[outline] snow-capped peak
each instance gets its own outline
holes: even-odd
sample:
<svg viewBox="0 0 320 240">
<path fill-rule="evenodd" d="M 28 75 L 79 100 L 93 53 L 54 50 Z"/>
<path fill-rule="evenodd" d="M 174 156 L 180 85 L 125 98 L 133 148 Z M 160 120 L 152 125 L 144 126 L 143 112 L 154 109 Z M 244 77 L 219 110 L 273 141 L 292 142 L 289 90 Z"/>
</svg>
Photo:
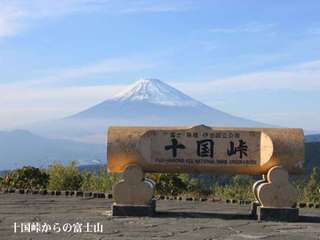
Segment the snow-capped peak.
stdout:
<svg viewBox="0 0 320 240">
<path fill-rule="evenodd" d="M 123 92 L 117 95 L 113 100 L 122 101 L 140 101 L 169 106 L 194 106 L 201 105 L 201 103 L 195 100 L 174 88 L 163 82 L 157 79 L 140 79 Z"/>
</svg>

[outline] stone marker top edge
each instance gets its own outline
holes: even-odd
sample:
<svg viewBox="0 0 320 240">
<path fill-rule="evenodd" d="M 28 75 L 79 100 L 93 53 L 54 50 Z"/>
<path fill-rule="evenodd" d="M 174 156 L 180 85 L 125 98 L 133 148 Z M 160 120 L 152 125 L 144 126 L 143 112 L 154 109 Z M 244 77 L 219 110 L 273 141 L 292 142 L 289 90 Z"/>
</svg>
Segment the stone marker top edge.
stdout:
<svg viewBox="0 0 320 240">
<path fill-rule="evenodd" d="M 281 128 L 283 127 L 275 128 L 269 128 L 249 127 L 236 127 L 216 126 L 210 126 L 202 124 L 198 124 L 200 125 L 186 125 L 176 126 L 178 125 L 172 126 L 133 126 L 129 125 L 125 126 L 118 126 L 116 125 L 108 127 L 107 130 L 112 129 L 125 129 L 150 130 L 154 129 L 161 130 L 184 130 L 202 128 L 207 128 L 213 130 L 233 130 L 254 131 L 261 131 L 265 130 L 284 131 L 286 130 L 291 131 L 300 131 L 304 132 L 304 128 Z"/>
</svg>

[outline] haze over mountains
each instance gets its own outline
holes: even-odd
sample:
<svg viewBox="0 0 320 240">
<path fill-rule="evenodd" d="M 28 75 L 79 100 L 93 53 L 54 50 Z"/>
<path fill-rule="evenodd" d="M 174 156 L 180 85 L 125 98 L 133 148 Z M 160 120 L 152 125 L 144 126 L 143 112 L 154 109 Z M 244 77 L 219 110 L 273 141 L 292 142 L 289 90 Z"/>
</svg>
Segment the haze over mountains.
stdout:
<svg viewBox="0 0 320 240">
<path fill-rule="evenodd" d="M 31 127 L 30 130 L 40 135 L 55 138 L 61 138 L 93 143 L 104 143 L 107 127 L 112 125 L 147 126 L 176 125 L 192 125 L 205 124 L 213 126 L 254 127 L 267 127 L 267 124 L 260 123 L 228 114 L 204 104 L 188 96 L 176 89 L 157 79 L 141 79 L 135 83 L 123 92 L 114 97 L 92 107 L 64 119 L 36 125 Z"/>
<path fill-rule="evenodd" d="M 22 130 L 17 130 L 9 132 L 0 132 L 0 170 L 20 167 L 24 165 L 31 165 L 41 167 L 45 167 L 56 160 L 65 163 L 71 160 L 77 160 L 80 165 L 89 164 L 105 164 L 105 139 L 107 128 L 112 125 L 126 125 L 133 126 L 144 125 L 148 126 L 175 125 L 184 125 L 188 126 L 202 124 L 213 126 L 248 127 L 272 127 L 269 125 L 234 116 L 211 107 L 200 102 L 188 96 L 176 89 L 156 79 L 143 79 L 136 82 L 123 92 L 113 97 L 90 108 L 63 119 L 35 124 L 28 127 L 28 131 Z"/>
<path fill-rule="evenodd" d="M 87 144 L 68 140 L 54 139 L 50 139 L 32 134 L 31 132 L 24 130 L 15 130 L 13 131 L 0 131 L 0 170 L 4 170 L 16 168 L 28 165 L 39 167 L 46 167 L 56 161 L 62 163 L 66 163 L 72 160 L 76 160 L 80 165 L 93 164 L 105 164 L 105 146 L 101 144 Z"/>
</svg>

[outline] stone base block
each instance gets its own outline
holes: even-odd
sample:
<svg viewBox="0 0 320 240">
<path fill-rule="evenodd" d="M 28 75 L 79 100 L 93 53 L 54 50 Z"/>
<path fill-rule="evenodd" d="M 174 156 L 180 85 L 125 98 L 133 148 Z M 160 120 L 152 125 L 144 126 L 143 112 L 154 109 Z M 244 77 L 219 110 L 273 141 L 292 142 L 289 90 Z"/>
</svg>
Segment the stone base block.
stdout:
<svg viewBox="0 0 320 240">
<path fill-rule="evenodd" d="M 276 221 L 291 222 L 295 222 L 299 220 L 299 209 L 297 208 L 277 208 L 265 207 L 257 206 L 257 213 L 258 221 Z"/>
<path fill-rule="evenodd" d="M 256 218 L 257 218 L 257 207 L 260 206 L 260 203 L 257 201 L 253 202 L 252 201 L 250 209 L 251 215 L 251 217 Z"/>
<path fill-rule="evenodd" d="M 137 216 L 135 217 L 144 216 L 152 216 L 155 214 L 155 210 L 156 204 L 155 206 L 155 201 L 151 201 L 153 202 L 149 205 L 126 205 L 118 204 L 114 203 L 112 206 L 112 216 Z"/>
</svg>

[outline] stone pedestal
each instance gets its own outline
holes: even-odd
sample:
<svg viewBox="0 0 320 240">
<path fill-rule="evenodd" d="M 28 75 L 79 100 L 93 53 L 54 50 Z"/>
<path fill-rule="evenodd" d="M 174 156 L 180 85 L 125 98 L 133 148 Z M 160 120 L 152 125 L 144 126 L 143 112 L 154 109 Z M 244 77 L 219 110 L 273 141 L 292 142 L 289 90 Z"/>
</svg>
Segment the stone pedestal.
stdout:
<svg viewBox="0 0 320 240">
<path fill-rule="evenodd" d="M 113 191 L 115 202 L 112 207 L 112 216 L 152 216 L 155 212 L 155 200 L 153 199 L 154 193 L 154 189 L 155 183 L 151 180 L 144 177 L 144 173 L 139 166 L 134 164 L 130 164 L 125 169 L 123 177 L 124 179 L 114 186 Z"/>
<path fill-rule="evenodd" d="M 299 220 L 299 209 L 297 208 L 284 208 L 268 207 L 264 207 L 258 206 L 257 209 L 257 217 L 258 221 L 278 221 L 291 222 L 295 222 Z"/>
<path fill-rule="evenodd" d="M 253 201 L 255 202 L 252 202 L 250 207 L 251 217 L 256 218 L 257 218 L 257 209 L 259 205 L 260 207 L 260 203 L 257 201 Z"/>
<path fill-rule="evenodd" d="M 298 220 L 299 216 L 299 210 L 293 206 L 296 206 L 298 194 L 297 191 L 294 187 L 289 181 L 288 177 L 288 173 L 285 168 L 280 166 L 276 166 L 271 168 L 268 172 L 267 176 L 263 176 L 262 180 L 256 182 L 253 187 L 253 192 L 257 201 L 252 206 L 252 216 L 256 217 L 260 221 L 279 221 L 294 222 Z"/>
<path fill-rule="evenodd" d="M 148 205 L 132 205 L 118 204 L 114 203 L 112 206 L 112 216 L 130 216 L 139 217 L 148 216 L 152 216 L 155 214 L 156 202 L 155 200 L 151 200 L 153 201 Z"/>
</svg>

